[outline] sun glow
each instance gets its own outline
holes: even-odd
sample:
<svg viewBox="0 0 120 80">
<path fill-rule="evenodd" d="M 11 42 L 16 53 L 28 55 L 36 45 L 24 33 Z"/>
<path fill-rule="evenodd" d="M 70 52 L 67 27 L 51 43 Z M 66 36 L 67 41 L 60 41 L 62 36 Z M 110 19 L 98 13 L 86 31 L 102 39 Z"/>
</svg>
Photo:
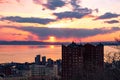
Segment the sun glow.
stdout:
<svg viewBox="0 0 120 80">
<path fill-rule="evenodd" d="M 49 39 L 50 42 L 55 42 L 56 40 L 57 39 L 53 36 L 50 36 Z"/>
<path fill-rule="evenodd" d="M 50 45 L 50 47 L 52 50 L 55 46 L 54 45 Z"/>
</svg>

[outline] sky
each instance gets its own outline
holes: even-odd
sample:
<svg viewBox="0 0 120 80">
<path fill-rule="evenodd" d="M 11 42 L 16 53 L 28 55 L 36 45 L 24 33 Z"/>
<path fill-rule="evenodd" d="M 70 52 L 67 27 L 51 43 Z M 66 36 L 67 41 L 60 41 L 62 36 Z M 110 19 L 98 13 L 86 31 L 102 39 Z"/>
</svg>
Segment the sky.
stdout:
<svg viewBox="0 0 120 80">
<path fill-rule="evenodd" d="M 73 42 L 71 41 L 80 42 L 93 42 L 110 41 L 114 41 L 115 39 L 120 37 L 120 9 L 119 11 L 120 5 L 120 0 L 0 0 L 0 40 L 3 41 L 36 41 L 55 42 Z"/>
</svg>

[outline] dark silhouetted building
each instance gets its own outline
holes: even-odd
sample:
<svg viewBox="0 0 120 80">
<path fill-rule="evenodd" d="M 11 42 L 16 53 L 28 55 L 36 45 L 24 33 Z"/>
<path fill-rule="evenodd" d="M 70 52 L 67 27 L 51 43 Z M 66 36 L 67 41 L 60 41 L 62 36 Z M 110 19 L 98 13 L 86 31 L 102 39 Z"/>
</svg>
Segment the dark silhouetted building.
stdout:
<svg viewBox="0 0 120 80">
<path fill-rule="evenodd" d="M 54 61 L 50 58 L 48 58 L 47 61 L 48 64 L 47 65 L 51 67 L 52 66 L 53 66 Z"/>
<path fill-rule="evenodd" d="M 5 76 L 3 75 L 8 76 L 12 74 L 12 72 L 10 66 L 0 66 L 0 75 L 4 74 L 2 75 Z"/>
<path fill-rule="evenodd" d="M 40 62 L 40 55 L 37 55 L 35 58 L 35 64 L 38 64 L 39 66 Z"/>
<path fill-rule="evenodd" d="M 104 62 L 104 48 L 102 44 L 99 44 L 95 46 L 90 44 L 86 44 L 82 47 L 84 47 L 83 59 L 84 67 L 85 72 L 90 73 L 101 72 L 103 70 Z"/>
<path fill-rule="evenodd" d="M 103 46 L 102 44 L 96 45 L 97 46 L 91 44 L 79 45 L 73 42 L 67 46 L 63 45 L 62 46 L 62 80 L 75 80 L 78 76 L 79 78 L 79 79 L 83 77 L 84 73 L 89 73 L 91 74 L 96 72 L 94 71 L 102 71 L 103 69 L 103 62 L 104 64 L 103 57 Z"/>
<path fill-rule="evenodd" d="M 43 56 L 42 59 L 42 64 L 45 65 L 46 63 L 46 56 Z"/>
</svg>

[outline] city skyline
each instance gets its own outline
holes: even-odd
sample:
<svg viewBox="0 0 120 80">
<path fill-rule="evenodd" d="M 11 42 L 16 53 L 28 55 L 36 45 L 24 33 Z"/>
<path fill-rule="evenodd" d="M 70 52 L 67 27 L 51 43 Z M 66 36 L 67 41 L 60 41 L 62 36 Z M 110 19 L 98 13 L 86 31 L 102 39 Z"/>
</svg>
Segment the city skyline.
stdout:
<svg viewBox="0 0 120 80">
<path fill-rule="evenodd" d="M 58 80 L 60 76 L 59 74 L 61 71 L 61 60 L 59 59 L 60 60 L 55 60 L 55 61 L 49 58 L 49 60 L 48 58 L 46 62 L 46 56 L 42 56 L 42 61 L 40 61 L 40 55 L 36 55 L 35 60 L 35 61 L 31 63 L 27 62 L 23 63 L 14 62 L 8 63 L 0 63 L 0 80 L 2 79 L 3 80 L 24 80 L 22 79 L 29 80 L 36 80 L 40 79 L 45 80 L 47 79 L 52 80 L 56 80 L 53 78 L 56 78 Z"/>
<path fill-rule="evenodd" d="M 53 45 L 25 45 L 27 46 L 23 45 L 4 45 L 0 46 L 0 63 L 4 63 L 17 62 L 23 63 L 26 62 L 30 62 L 30 63 L 34 61 L 34 57 L 39 54 L 42 56 L 46 56 L 48 60 L 48 58 L 50 58 L 54 60 L 61 59 L 61 47 L 56 45 L 57 46 Z"/>
<path fill-rule="evenodd" d="M 0 0 L 0 36 L 1 36 L 0 40 L 11 41 L 37 41 L 56 42 L 69 42 L 73 41 L 78 42 L 87 42 L 114 41 L 115 37 L 119 38 L 120 28 L 119 21 L 120 17 L 120 13 L 119 9 L 120 5 L 119 6 L 120 1 L 118 0 L 110 0 L 112 1 L 106 0 L 91 0 L 93 1 L 85 0 Z"/>
</svg>

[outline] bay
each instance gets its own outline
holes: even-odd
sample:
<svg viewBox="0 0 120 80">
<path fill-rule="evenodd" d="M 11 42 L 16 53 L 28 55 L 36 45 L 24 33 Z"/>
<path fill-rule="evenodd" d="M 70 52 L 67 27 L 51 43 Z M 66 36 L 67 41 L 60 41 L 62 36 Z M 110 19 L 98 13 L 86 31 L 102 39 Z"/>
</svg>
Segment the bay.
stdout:
<svg viewBox="0 0 120 80">
<path fill-rule="evenodd" d="M 34 62 L 34 59 L 36 55 L 47 56 L 45 57 L 50 58 L 54 60 L 59 59 L 61 59 L 61 45 L 0 45 L 0 63 L 4 63 L 15 62 L 22 62 L 20 63 L 27 62 Z"/>
<path fill-rule="evenodd" d="M 4 63 L 17 62 L 23 63 L 24 62 L 34 62 L 34 59 L 36 55 L 46 56 L 48 60 L 48 58 L 50 58 L 54 60 L 61 59 L 61 53 L 62 55 L 61 49 L 61 45 L 0 45 L 0 63 Z M 104 46 L 104 53 L 105 55 L 110 52 L 114 53 L 115 52 L 119 52 L 120 49 L 118 48 L 115 47 L 117 46 Z"/>
</svg>

